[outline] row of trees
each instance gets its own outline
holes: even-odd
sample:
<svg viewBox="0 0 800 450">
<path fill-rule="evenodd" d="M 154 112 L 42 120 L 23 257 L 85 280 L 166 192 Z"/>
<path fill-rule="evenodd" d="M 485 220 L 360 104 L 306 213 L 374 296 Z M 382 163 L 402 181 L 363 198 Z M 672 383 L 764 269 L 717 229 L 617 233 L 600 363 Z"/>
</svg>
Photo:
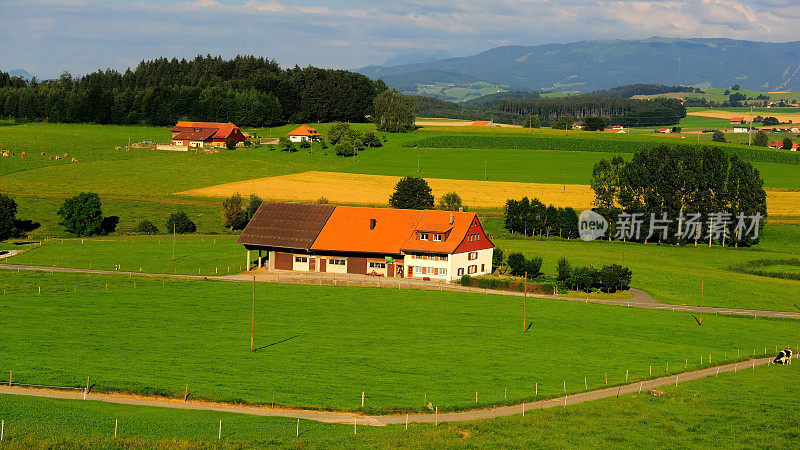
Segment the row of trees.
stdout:
<svg viewBox="0 0 800 450">
<path fill-rule="evenodd" d="M 18 219 L 16 215 L 18 206 L 16 202 L 9 196 L 4 194 L 0 194 L 0 241 L 15 237 L 23 237 L 40 226 L 40 224 L 31 220 L 24 220 Z"/>
<path fill-rule="evenodd" d="M 505 99 L 500 102 L 498 109 L 504 112 L 525 116 L 537 116 L 542 125 L 550 125 L 554 128 L 564 129 L 560 125 L 564 123 L 572 124 L 572 120 L 593 117 L 601 117 L 613 124 L 632 127 L 671 125 L 677 124 L 686 114 L 686 108 L 676 99 L 659 98 L 648 100 L 613 98 L 594 96 L 570 96 L 559 98 L 522 99 Z M 568 121 L 561 120 L 556 126 L 556 121 L 564 117 L 572 119 Z"/>
<path fill-rule="evenodd" d="M 389 200 L 390 206 L 397 209 L 433 209 L 435 204 L 432 191 L 427 181 L 419 177 L 404 177 L 398 181 L 395 187 L 395 191 L 391 196 Z M 468 208 L 464 205 L 460 196 L 454 192 L 449 192 L 441 196 L 436 206 L 437 209 L 449 211 L 466 211 Z"/>
<path fill-rule="evenodd" d="M 59 79 L 40 82 L 35 79 L 29 82 L 0 72 L 0 115 L 35 120 L 39 119 L 57 122 L 91 122 L 105 124 L 124 124 L 171 125 L 181 118 L 202 121 L 234 122 L 240 126 L 268 126 L 288 122 L 363 122 L 371 115 L 377 94 L 387 89 L 383 81 L 373 81 L 363 75 L 343 70 L 320 69 L 315 67 L 282 69 L 274 60 L 249 56 L 238 56 L 230 60 L 209 56 L 199 56 L 192 60 L 163 58 L 142 62 L 133 70 L 129 69 L 122 73 L 112 70 L 100 71 L 76 78 L 65 72 Z"/>
<path fill-rule="evenodd" d="M 557 281 L 563 286 L 578 291 L 591 292 L 594 288 L 608 293 L 615 292 L 619 290 L 628 290 L 632 276 L 632 271 L 628 268 L 615 264 L 605 266 L 599 269 L 592 266 L 578 266 L 574 267 L 563 257 L 558 261 L 557 268 Z"/>
<path fill-rule="evenodd" d="M 621 214 L 639 214 L 645 219 L 638 236 L 626 235 L 624 239 L 644 242 L 656 240 L 671 243 L 676 243 L 696 240 L 696 234 L 689 235 L 689 221 L 685 218 L 690 214 L 698 214 L 700 225 L 708 224 L 712 229 L 711 216 L 722 214 L 729 218 L 735 218 L 741 214 L 750 217 L 760 217 L 756 229 L 761 227 L 767 214 L 766 195 L 759 172 L 748 162 L 717 147 L 661 146 L 635 153 L 629 163 L 618 156 L 608 160 L 603 159 L 594 165 L 591 186 L 595 193 L 595 210 L 609 221 L 609 239 L 619 235 L 616 228 Z M 716 235 L 712 236 L 714 242 L 737 237 L 739 245 L 755 244 L 758 240 L 735 230 L 737 224 L 734 219 L 723 225 L 718 218 Z M 668 223 L 652 223 L 651 217 L 673 219 Z M 703 227 L 700 240 L 709 238 Z"/>
<path fill-rule="evenodd" d="M 542 235 L 546 236 L 555 235 L 566 238 L 573 238 L 578 237 L 578 217 L 576 211 L 570 207 L 562 208 L 551 205 L 547 206 L 536 198 L 530 200 L 525 196 L 522 200 L 507 199 L 505 206 L 505 228 L 512 233 L 517 233 L 526 236 Z"/>
</svg>

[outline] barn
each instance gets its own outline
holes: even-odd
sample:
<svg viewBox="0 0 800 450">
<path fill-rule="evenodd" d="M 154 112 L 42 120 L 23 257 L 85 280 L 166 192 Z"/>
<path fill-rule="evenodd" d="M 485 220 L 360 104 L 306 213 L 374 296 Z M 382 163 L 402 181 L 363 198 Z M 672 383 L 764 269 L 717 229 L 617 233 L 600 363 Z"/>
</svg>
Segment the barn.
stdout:
<svg viewBox="0 0 800 450">
<path fill-rule="evenodd" d="M 245 141 L 247 138 L 236 125 L 230 123 L 196 122 L 180 121 L 172 129 L 172 144 L 180 146 L 202 148 L 225 148 L 227 138 L 233 139 L 237 144 Z"/>
<path fill-rule="evenodd" d="M 359 274 L 388 277 L 417 278 L 452 282 L 465 274 L 480 275 L 491 273 L 491 265 L 494 246 L 484 231 L 476 213 L 432 210 L 406 210 L 278 202 L 264 202 L 243 231 L 237 243 L 244 245 L 247 255 L 247 268 L 265 268 L 271 271 L 280 270 L 304 272 Z"/>
</svg>

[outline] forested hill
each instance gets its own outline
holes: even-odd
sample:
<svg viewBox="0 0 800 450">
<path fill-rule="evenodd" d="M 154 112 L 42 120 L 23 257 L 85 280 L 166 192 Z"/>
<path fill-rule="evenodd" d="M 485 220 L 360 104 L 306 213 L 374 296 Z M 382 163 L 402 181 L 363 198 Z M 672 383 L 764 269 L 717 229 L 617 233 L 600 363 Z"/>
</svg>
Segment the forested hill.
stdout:
<svg viewBox="0 0 800 450">
<path fill-rule="evenodd" d="M 536 91 L 575 91 L 585 93 L 625 84 L 652 83 L 671 85 L 704 85 L 722 87 L 738 84 L 747 89 L 774 91 L 800 89 L 800 42 L 782 43 L 770 43 L 722 39 L 675 39 L 654 37 L 646 40 L 623 40 L 587 41 L 564 44 L 550 44 L 534 46 L 502 46 L 471 56 L 391 67 L 369 66 L 357 71 L 374 79 L 381 78 L 389 85 L 405 91 L 416 91 L 418 83 L 453 82 L 485 82 L 506 86 L 511 90 Z"/>
<path fill-rule="evenodd" d="M 268 126 L 288 122 L 342 121 L 363 122 L 371 112 L 374 97 L 386 87 L 381 80 L 373 81 L 363 75 L 343 70 L 320 69 L 314 67 L 282 69 L 274 60 L 242 55 L 231 60 L 208 56 L 199 56 L 193 60 L 161 59 L 143 61 L 134 69 L 121 73 L 112 70 L 100 71 L 76 78 L 64 73 L 58 80 L 30 81 L 0 71 L 0 116 L 32 119 L 44 119 L 56 122 L 91 122 L 103 124 L 128 124 L 171 125 L 181 118 L 197 121 L 233 122 L 240 126 Z"/>
</svg>

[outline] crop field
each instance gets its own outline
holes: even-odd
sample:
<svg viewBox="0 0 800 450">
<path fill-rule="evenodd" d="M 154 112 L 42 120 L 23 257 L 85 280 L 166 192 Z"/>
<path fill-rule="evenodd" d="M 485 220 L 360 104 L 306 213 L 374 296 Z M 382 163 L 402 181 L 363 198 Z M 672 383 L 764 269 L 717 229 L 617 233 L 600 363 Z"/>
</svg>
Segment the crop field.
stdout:
<svg viewBox="0 0 800 450">
<path fill-rule="evenodd" d="M 353 204 L 386 205 L 400 177 L 327 172 L 306 172 L 295 174 L 237 182 L 177 193 L 193 197 L 215 197 L 224 198 L 240 192 L 244 197 L 254 193 L 266 199 L 313 202 L 323 196 L 334 204 Z M 493 181 L 455 180 L 451 179 L 427 178 L 435 199 L 449 192 L 458 192 L 465 204 L 474 208 L 501 209 L 508 198 L 536 197 L 548 204 L 578 208 L 590 208 L 594 195 L 588 185 L 561 185 L 541 183 L 528 183 Z M 800 193 L 796 197 L 800 202 Z"/>
<path fill-rule="evenodd" d="M 765 117 L 770 116 L 776 117 L 782 123 L 796 123 L 800 121 L 800 111 L 796 108 L 790 108 L 794 111 L 776 111 L 776 108 L 755 108 L 752 115 L 760 115 Z M 711 109 L 687 112 L 687 115 L 725 119 L 731 119 L 732 117 L 741 116 L 748 118 L 751 115 L 749 109 L 744 109 L 741 111 L 732 110 L 716 109 Z"/>
<path fill-rule="evenodd" d="M 398 447 L 434 446 L 438 448 L 461 448 L 465 446 L 538 447 L 626 447 L 633 446 L 685 448 L 717 446 L 721 443 L 733 447 L 792 447 L 798 438 L 796 423 L 800 408 L 793 398 L 800 365 L 772 366 L 721 374 L 717 377 L 664 387 L 665 395 L 633 394 L 560 408 L 529 412 L 525 417 L 513 416 L 491 420 L 434 425 L 412 424 L 406 429 L 401 424 L 382 427 L 359 427 L 355 435 L 352 426 L 300 421 L 298 437 L 296 419 L 271 418 L 225 413 L 106 404 L 94 401 L 66 400 L 0 395 L 0 416 L 6 418 L 6 438 L 11 446 L 131 446 L 150 447 L 183 446 L 299 447 L 320 448 L 341 447 Z M 119 423 L 119 438 L 113 439 L 114 421 Z M 223 422 L 222 442 L 217 438 L 219 420 Z"/>
<path fill-rule="evenodd" d="M 361 391 L 366 392 L 366 411 L 422 410 L 425 398 L 444 411 L 559 395 L 565 381 L 567 392 L 584 391 L 584 376 L 589 389 L 605 386 L 605 372 L 611 385 L 630 380 L 660 375 L 688 369 L 708 365 L 708 357 L 717 362 L 756 355 L 796 342 L 796 323 L 788 320 L 706 316 L 700 328 L 692 314 L 547 300 L 528 299 L 528 332 L 521 332 L 521 298 L 504 296 L 429 291 L 263 284 L 256 285 L 255 352 L 249 352 L 251 292 L 250 283 L 173 280 L 40 272 L 18 273 L 5 270 L 1 278 L 10 285 L 0 299 L 4 317 L 0 374 L 12 371 L 16 382 L 81 387 L 89 375 L 93 391 L 109 390 L 182 397 L 187 382 L 192 399 L 270 403 L 273 397 L 278 405 L 360 409 Z M 578 351 L 580 358 L 564 358 Z"/>
</svg>

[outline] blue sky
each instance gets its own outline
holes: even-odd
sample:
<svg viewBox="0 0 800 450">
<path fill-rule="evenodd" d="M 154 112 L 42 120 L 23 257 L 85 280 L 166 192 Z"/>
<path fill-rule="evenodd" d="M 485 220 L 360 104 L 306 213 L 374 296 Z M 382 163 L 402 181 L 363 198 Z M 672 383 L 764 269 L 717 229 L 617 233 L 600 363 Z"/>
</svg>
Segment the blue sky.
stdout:
<svg viewBox="0 0 800 450">
<path fill-rule="evenodd" d="M 0 70 L 25 69 L 43 78 L 55 77 L 65 69 L 77 75 L 101 68 L 125 69 L 143 59 L 166 57 L 190 58 L 198 54 L 222 55 L 251 54 L 273 58 L 286 67 L 291 65 L 351 68 L 378 63 L 405 52 L 441 50 L 458 57 L 506 44 L 531 45 L 592 39 L 635 39 L 653 36 L 682 37 L 717 37 L 777 42 L 800 40 L 800 7 L 797 0 L 755 0 L 747 2 L 728 0 L 660 1 L 516 0 L 396 0 L 392 1 L 186 0 L 182 1 L 152 0 L 40 0 L 14 1 L 0 0 Z"/>
</svg>

